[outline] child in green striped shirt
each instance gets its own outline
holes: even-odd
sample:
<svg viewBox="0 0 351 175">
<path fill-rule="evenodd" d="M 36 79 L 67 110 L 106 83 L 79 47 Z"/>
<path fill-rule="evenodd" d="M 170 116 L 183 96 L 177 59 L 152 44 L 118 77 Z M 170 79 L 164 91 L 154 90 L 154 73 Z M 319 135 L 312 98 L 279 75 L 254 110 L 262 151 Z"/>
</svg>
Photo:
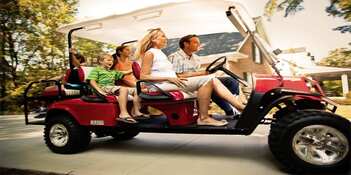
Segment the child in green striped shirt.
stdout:
<svg viewBox="0 0 351 175">
<path fill-rule="evenodd" d="M 117 120 L 128 123 L 137 123 L 137 121 L 130 116 L 127 110 L 127 106 L 128 94 L 133 95 L 133 111 L 134 115 L 139 116 L 144 115 L 139 111 L 141 106 L 140 105 L 140 101 L 135 89 L 135 88 L 126 87 L 122 86 L 116 86 L 115 83 L 116 80 L 121 80 L 124 75 L 131 74 L 133 71 L 121 71 L 109 70 L 113 65 L 113 57 L 108 54 L 103 54 L 98 57 L 98 61 L 100 65 L 92 70 L 89 75 L 87 79 L 90 80 L 90 85 L 94 88 L 100 93 L 104 95 L 115 95 L 118 90 L 119 92 L 118 100 L 120 111 L 119 117 L 117 117 Z"/>
</svg>

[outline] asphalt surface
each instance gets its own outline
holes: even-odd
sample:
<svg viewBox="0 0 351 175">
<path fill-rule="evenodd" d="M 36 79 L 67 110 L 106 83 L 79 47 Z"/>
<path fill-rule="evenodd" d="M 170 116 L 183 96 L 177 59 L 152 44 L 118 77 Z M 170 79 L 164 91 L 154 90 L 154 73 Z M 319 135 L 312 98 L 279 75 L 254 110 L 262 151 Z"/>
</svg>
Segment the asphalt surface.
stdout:
<svg viewBox="0 0 351 175">
<path fill-rule="evenodd" d="M 275 175 L 285 174 L 273 157 L 269 150 L 267 143 L 267 139 L 268 127 L 259 127 L 252 136 L 246 136 L 210 135 L 162 134 L 146 133 L 139 134 L 136 138 L 129 141 L 119 142 L 113 140 L 109 137 L 103 138 L 94 138 L 91 143 L 88 150 L 81 153 L 70 155 L 63 155 L 52 153 L 45 145 L 42 134 L 43 126 L 24 125 L 23 116 L 0 116 L 0 167 L 27 169 L 69 174 L 86 175 L 95 175 L 99 174 L 108 175 L 129 175 L 150 174 L 154 175 L 191 174 L 214 175 L 214 174 L 229 175 L 235 174 L 248 175 L 266 174 Z"/>
</svg>

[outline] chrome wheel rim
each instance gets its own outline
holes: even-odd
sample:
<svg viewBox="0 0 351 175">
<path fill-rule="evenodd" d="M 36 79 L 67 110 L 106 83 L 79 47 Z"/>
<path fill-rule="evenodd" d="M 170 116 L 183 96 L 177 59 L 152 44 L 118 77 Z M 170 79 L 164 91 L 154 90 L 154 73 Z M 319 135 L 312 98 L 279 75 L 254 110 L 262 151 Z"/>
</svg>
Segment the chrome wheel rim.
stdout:
<svg viewBox="0 0 351 175">
<path fill-rule="evenodd" d="M 349 144 L 348 140 L 345 135 L 336 129 L 325 125 L 311 125 L 303 128 L 296 133 L 293 138 L 292 147 L 295 154 L 301 159 L 309 163 L 316 165 L 332 165 L 337 163 L 343 160 L 347 155 L 349 151 Z"/>
<path fill-rule="evenodd" d="M 67 128 L 62 124 L 56 124 L 52 126 L 50 130 L 49 137 L 52 144 L 57 147 L 61 147 L 65 146 L 68 142 L 69 137 Z"/>
</svg>

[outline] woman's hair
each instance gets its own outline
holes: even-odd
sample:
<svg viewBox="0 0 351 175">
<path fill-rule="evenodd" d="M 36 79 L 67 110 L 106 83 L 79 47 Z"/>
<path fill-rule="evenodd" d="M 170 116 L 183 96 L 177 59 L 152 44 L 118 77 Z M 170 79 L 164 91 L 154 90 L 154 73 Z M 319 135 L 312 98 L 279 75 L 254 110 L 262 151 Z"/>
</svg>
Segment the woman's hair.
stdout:
<svg viewBox="0 0 351 175">
<path fill-rule="evenodd" d="M 111 70 L 114 69 L 115 66 L 118 62 L 118 57 L 116 53 L 114 53 L 113 55 L 112 53 L 113 61 L 113 66 L 112 64 Z"/>
<path fill-rule="evenodd" d="M 99 65 L 104 59 L 108 57 L 113 57 L 111 55 L 106 53 L 101 53 L 103 54 L 99 54 L 97 58 L 98 60 Z"/>
<path fill-rule="evenodd" d="M 157 29 L 152 29 L 139 41 L 138 46 L 136 50 L 135 57 L 136 59 L 140 59 L 146 52 L 147 51 L 151 48 L 152 48 L 152 40 L 154 40 L 160 33 L 164 33 L 163 32 L 160 28 L 155 28 Z"/>
<path fill-rule="evenodd" d="M 127 45 L 120 45 L 122 46 L 118 46 L 116 49 L 116 53 L 115 53 L 118 57 L 122 56 L 120 54 L 120 52 L 124 51 L 122 50 L 128 47 Z"/>
<path fill-rule="evenodd" d="M 85 57 L 82 55 L 78 53 L 74 54 L 74 55 L 77 60 L 79 60 L 80 63 L 84 63 L 85 61 Z"/>
</svg>

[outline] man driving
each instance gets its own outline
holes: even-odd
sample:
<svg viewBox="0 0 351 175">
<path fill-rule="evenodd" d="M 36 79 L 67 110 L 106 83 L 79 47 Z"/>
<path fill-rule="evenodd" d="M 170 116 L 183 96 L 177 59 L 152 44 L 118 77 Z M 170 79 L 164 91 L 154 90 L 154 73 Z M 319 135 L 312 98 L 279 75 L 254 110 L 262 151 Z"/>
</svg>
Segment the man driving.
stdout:
<svg viewBox="0 0 351 175">
<path fill-rule="evenodd" d="M 180 47 L 177 51 L 173 53 L 168 56 L 169 61 L 173 64 L 174 69 L 177 73 L 178 77 L 183 78 L 198 76 L 210 74 L 206 70 L 201 70 L 201 66 L 199 56 L 194 53 L 200 49 L 200 40 L 197 35 L 191 34 L 193 35 L 187 35 L 181 38 L 179 42 L 179 47 Z M 215 93 L 212 93 L 211 97 L 212 101 L 216 103 L 225 113 L 228 116 L 234 116 L 238 114 L 238 111 L 227 102 L 221 98 Z M 239 95 L 239 83 L 234 78 L 226 76 L 217 77 L 222 83 L 225 86 L 229 89 L 232 94 L 236 96 Z"/>
</svg>

